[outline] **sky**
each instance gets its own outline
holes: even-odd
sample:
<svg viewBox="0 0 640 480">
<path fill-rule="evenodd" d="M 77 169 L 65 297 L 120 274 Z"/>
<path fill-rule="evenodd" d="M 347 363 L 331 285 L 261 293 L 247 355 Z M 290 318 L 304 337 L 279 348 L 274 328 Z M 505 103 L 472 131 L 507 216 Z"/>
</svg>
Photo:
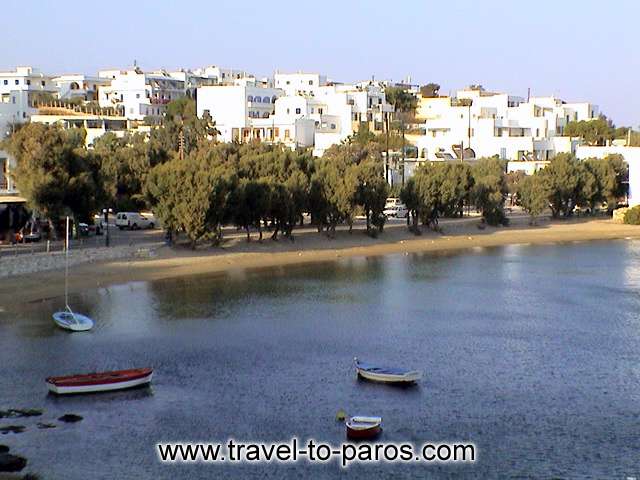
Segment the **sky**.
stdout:
<svg viewBox="0 0 640 480">
<path fill-rule="evenodd" d="M 100 69 L 129 67 L 135 60 L 142 69 L 189 68 L 211 65 L 242 69 L 263 77 L 277 70 L 319 72 L 336 81 L 379 79 L 403 80 L 410 75 L 412 83 L 439 83 L 443 95 L 470 84 L 482 84 L 488 90 L 505 92 L 526 97 L 528 87 L 533 95 L 556 95 L 567 101 L 590 101 L 618 125 L 640 127 L 640 54 L 640 0 L 536 0 L 532 1 L 462 0 L 433 1 L 429 0 L 324 0 L 320 2 L 284 0 L 255 1 L 249 0 L 110 0 L 106 2 L 73 2 L 65 0 L 3 0 L 3 25 L 0 31 L 0 69 L 11 69 L 18 65 L 31 65 L 47 73 L 96 73 Z"/>
</svg>

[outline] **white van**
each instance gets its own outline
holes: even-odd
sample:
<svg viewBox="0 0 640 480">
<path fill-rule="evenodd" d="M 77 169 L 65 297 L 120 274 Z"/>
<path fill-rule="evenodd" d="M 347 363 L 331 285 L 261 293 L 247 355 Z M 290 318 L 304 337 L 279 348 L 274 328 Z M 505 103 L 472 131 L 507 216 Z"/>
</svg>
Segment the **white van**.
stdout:
<svg viewBox="0 0 640 480">
<path fill-rule="evenodd" d="M 133 230 L 138 229 L 155 228 L 157 223 L 155 217 L 151 214 L 143 214 L 136 212 L 117 212 L 115 224 L 120 230 L 127 229 Z"/>
</svg>

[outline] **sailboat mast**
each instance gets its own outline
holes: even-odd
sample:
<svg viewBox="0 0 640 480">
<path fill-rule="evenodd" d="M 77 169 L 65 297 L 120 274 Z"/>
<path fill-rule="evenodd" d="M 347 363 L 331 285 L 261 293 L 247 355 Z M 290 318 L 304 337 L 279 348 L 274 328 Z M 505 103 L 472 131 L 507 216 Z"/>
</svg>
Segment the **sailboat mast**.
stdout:
<svg viewBox="0 0 640 480">
<path fill-rule="evenodd" d="M 69 242 L 69 218 L 67 215 L 66 220 L 65 247 L 65 306 L 69 311 L 68 298 L 68 264 Z"/>
</svg>

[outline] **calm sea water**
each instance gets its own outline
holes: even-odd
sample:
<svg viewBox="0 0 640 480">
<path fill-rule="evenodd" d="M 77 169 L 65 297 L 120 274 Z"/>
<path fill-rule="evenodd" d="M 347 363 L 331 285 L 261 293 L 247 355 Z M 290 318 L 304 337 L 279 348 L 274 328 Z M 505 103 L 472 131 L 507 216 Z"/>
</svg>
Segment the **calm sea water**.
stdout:
<svg viewBox="0 0 640 480">
<path fill-rule="evenodd" d="M 22 308 L 18 314 L 0 313 L 0 408 L 23 407 L 44 409 L 41 418 L 0 420 L 0 425 L 19 424 L 27 426 L 25 433 L 0 435 L 0 442 L 29 458 L 29 469 L 47 479 L 318 478 L 640 478 L 640 242 L 620 241 L 479 249 L 460 254 L 416 255 L 350 259 L 335 263 L 116 286 L 75 296 L 71 305 L 95 318 L 98 324 L 92 333 L 69 334 L 54 327 L 49 314 L 62 305 L 62 298 Z M 160 465 L 154 445 L 162 441 L 288 440 L 293 436 L 338 444 L 344 439 L 344 427 L 333 418 L 340 408 L 348 412 L 383 416 L 385 429 L 380 441 L 415 442 L 473 441 L 477 446 L 478 461 L 472 465 L 381 464 L 352 466 L 342 471 L 338 465 Z M 47 395 L 43 379 L 50 375 L 151 365 L 157 372 L 151 389 L 61 399 Z M 415 388 L 401 389 L 358 381 L 352 367 L 353 357 L 423 370 L 425 379 Z M 62 425 L 54 419 L 65 413 L 82 414 L 83 422 Z M 57 423 L 56 429 L 38 430 L 36 421 Z"/>
</svg>

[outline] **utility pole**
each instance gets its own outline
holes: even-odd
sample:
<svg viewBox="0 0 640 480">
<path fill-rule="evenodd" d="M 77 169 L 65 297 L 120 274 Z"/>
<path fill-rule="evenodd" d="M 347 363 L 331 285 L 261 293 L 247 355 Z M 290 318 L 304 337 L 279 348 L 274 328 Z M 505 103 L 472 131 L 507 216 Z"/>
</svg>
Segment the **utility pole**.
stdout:
<svg viewBox="0 0 640 480">
<path fill-rule="evenodd" d="M 384 118 L 385 118 L 386 128 L 386 146 L 385 167 L 385 179 L 388 183 L 389 181 L 389 127 L 389 117 L 388 112 L 387 112 Z M 391 184 L 393 183 L 392 181 Z"/>
<path fill-rule="evenodd" d="M 468 108 L 468 148 L 471 148 L 471 142 L 470 144 L 471 134 L 471 115 L 470 111 L 471 107 L 471 103 L 469 103 Z M 464 154 L 463 152 L 463 156 L 464 158 Z"/>
<path fill-rule="evenodd" d="M 181 126 L 181 129 L 179 133 L 179 157 L 182 162 L 184 159 L 184 138 L 183 129 Z"/>
<path fill-rule="evenodd" d="M 404 187 L 405 181 L 405 133 L 404 116 L 402 111 L 401 114 L 401 120 L 402 142 L 402 184 Z"/>
</svg>

